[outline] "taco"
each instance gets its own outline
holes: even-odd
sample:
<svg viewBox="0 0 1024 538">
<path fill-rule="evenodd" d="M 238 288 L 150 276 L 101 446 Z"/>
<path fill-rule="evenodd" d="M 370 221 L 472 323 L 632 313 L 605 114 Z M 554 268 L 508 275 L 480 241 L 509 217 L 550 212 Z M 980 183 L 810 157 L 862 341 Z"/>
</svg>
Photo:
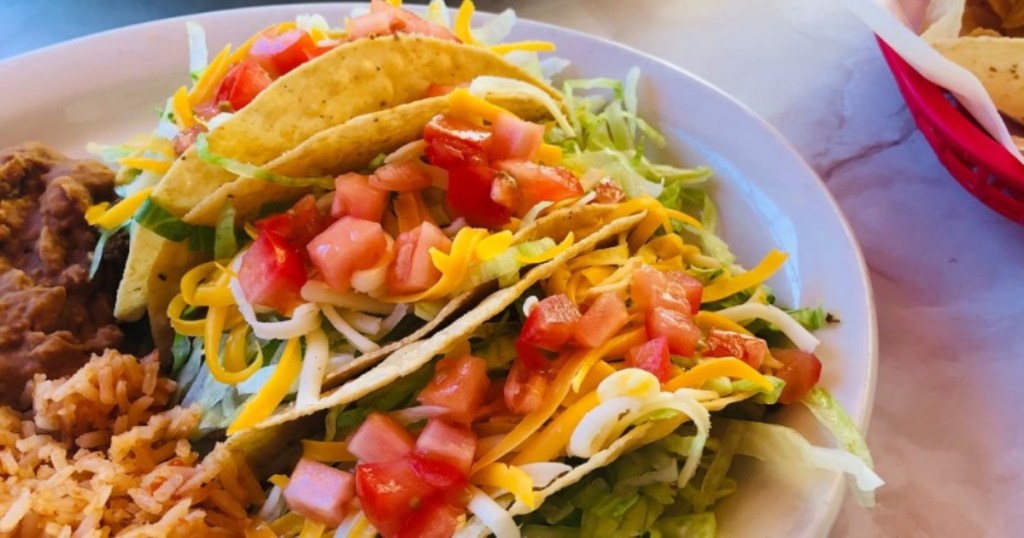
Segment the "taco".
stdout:
<svg viewBox="0 0 1024 538">
<path fill-rule="evenodd" d="M 774 250 L 749 271 L 737 266 L 726 246 L 713 233 L 714 209 L 700 191 L 685 186 L 708 175 L 651 164 L 641 157 L 628 160 L 628 170 L 645 183 L 659 171 L 669 184 L 658 200 L 642 193 L 627 198 L 621 187 L 630 181 L 607 155 L 639 147 L 638 132 L 658 133 L 640 124 L 624 128 L 629 138 L 616 147 L 608 137 L 625 101 L 598 104 L 569 92 L 566 101 L 587 104 L 572 108 L 564 124 L 588 126 L 575 134 L 552 126 L 544 137 L 565 151 L 555 168 L 578 167 L 569 175 L 588 177 L 577 194 L 563 201 L 538 200 L 507 209 L 509 221 L 541 204 L 540 217 L 515 232 L 480 232 L 484 252 L 500 233 L 510 238 L 505 256 L 534 241 L 564 244 L 570 233 L 579 238 L 538 265 L 527 265 L 497 279 L 500 288 L 424 337 L 404 342 L 375 366 L 306 402 L 283 397 L 298 376 L 298 340 L 290 340 L 292 360 L 279 360 L 273 374 L 277 395 L 256 420 L 245 406 L 229 428 L 228 446 L 242 449 L 278 440 L 274 465 L 265 465 L 266 453 L 249 460 L 273 483 L 254 530 L 266 529 L 285 536 L 331 530 L 342 536 L 494 535 L 517 536 L 528 526 L 599 521 L 606 532 L 588 535 L 626 535 L 672 523 L 658 518 L 692 480 L 716 485 L 696 502 L 703 522 L 719 495 L 727 462 L 708 470 L 701 460 L 727 440 L 735 453 L 766 457 L 740 441 L 747 437 L 775 443 L 781 455 L 823 450 L 816 465 L 853 473 L 867 492 L 880 485 L 868 464 L 844 451 L 813 448 L 789 430 L 747 421 L 717 422 L 726 435 L 712 439 L 710 413 L 729 407 L 747 410 L 819 397 L 831 402 L 816 386 L 821 364 L 813 353 L 818 342 L 798 320 L 820 324 L 824 314 L 813 309 L 788 313 L 773 305 L 764 282 L 781 267 L 787 256 Z M 428 120 L 423 141 L 412 141 L 380 161 L 424 153 L 418 165 L 447 169 L 451 189 L 461 171 L 443 158 L 458 158 L 486 168 L 505 169 L 490 157 L 494 147 L 473 150 L 468 140 L 502 140 L 500 111 L 467 93 L 452 93 L 448 110 Z M 591 513 L 592 503 L 565 500 L 583 487 L 607 497 L 623 494 L 622 519 L 607 512 Z M 461 209 L 449 189 L 447 209 L 478 226 L 500 214 Z M 435 251 L 435 267 L 447 269 L 459 250 L 457 235 L 446 257 Z M 461 120 L 462 145 L 435 133 Z M 552 522 L 550 513 L 530 515 L 544 503 L 567 512 Z M 315 339 L 306 338 L 306 370 L 317 353 Z M 828 423 L 848 435 L 849 418 Z M 615 469 L 627 464 L 640 471 L 636 477 Z M 628 512 L 637 501 L 650 516 Z M 287 443 L 297 431 L 306 431 L 301 443 Z M 850 449 L 866 456 L 861 443 Z M 523 190 L 529 180 L 514 183 Z"/>
<path fill-rule="evenodd" d="M 203 251 L 202 232 L 176 222 L 219 187 L 234 180 L 237 176 L 198 157 L 193 142 L 204 132 L 210 149 L 220 155 L 262 166 L 321 132 L 353 118 L 428 97 L 435 89 L 463 83 L 482 75 L 495 75 L 529 82 L 551 95 L 558 95 L 550 87 L 487 47 L 464 42 L 445 27 L 379 0 L 373 1 L 367 14 L 347 20 L 345 29 L 331 29 L 321 17 L 304 17 L 267 28 L 233 51 L 229 44 L 207 64 L 202 29 L 191 24 L 193 87 L 182 86 L 167 102 L 156 134 L 111 147 L 95 147 L 104 157 L 121 165 L 122 191 L 131 202 L 116 208 L 119 219 L 107 232 L 122 229 L 141 205 L 136 221 L 144 231 L 133 223 L 128 268 L 119 290 L 115 313 L 120 320 L 136 320 L 144 314 L 153 262 L 166 240 L 191 240 L 190 249 Z M 515 44 L 507 44 L 499 52 L 517 49 Z"/>
<path fill-rule="evenodd" d="M 181 273 L 188 256 L 180 244 L 165 245 L 151 283 L 151 320 L 166 319 L 175 332 L 177 357 L 192 367 L 186 377 L 208 372 L 214 382 L 183 383 L 186 403 L 206 400 L 211 389 L 235 405 L 222 413 L 208 411 L 209 427 L 228 426 L 228 433 L 250 427 L 269 415 L 285 398 L 290 380 L 271 397 L 262 398 L 280 364 L 296 358 L 299 340 L 306 346 L 294 405 L 301 408 L 315 404 L 321 392 L 370 367 L 401 348 L 423 338 L 463 311 L 476 312 L 476 304 L 495 286 L 506 288 L 519 282 L 522 271 L 576 248 L 575 239 L 607 233 L 615 205 L 595 204 L 598 192 L 587 193 L 578 176 L 563 167 L 542 162 L 560 160 L 562 148 L 543 142 L 545 128 L 470 92 L 481 89 L 476 82 L 470 88 L 360 117 L 318 135 L 263 169 L 213 153 L 201 137 L 196 143 L 200 157 L 250 176 L 228 184 L 215 243 L 219 261 L 203 262 Z M 554 99 L 539 108 L 533 100 L 537 88 L 508 79 L 488 79 L 491 86 L 520 91 L 498 100 L 511 108 L 557 115 L 566 130 L 570 128 Z M 282 179 L 281 171 L 304 173 L 344 173 L 324 178 L 335 187 L 313 194 Z M 235 206 L 246 215 L 266 206 L 279 208 L 256 220 L 242 219 L 252 237 L 237 234 Z M 616 186 L 603 184 L 604 198 L 623 196 Z M 359 156 L 380 154 L 357 167 L 366 173 L 350 172 Z M 361 140 L 357 146 L 328 144 L 340 140 Z"/>
<path fill-rule="evenodd" d="M 302 441 L 302 456 L 287 475 L 275 476 L 260 521 L 279 535 L 330 530 L 341 536 L 519 536 L 525 524 L 571 523 L 570 512 L 593 508 L 593 504 L 554 506 L 563 515 L 530 517 L 546 500 L 579 483 L 610 498 L 612 490 L 639 501 L 641 487 L 658 483 L 661 511 L 692 481 L 722 481 L 701 465 L 701 455 L 724 438 L 711 439 L 711 413 L 746 403 L 757 406 L 799 402 L 813 392 L 821 366 L 813 351 L 818 341 L 792 316 L 765 301 L 763 282 L 781 266 L 786 256 L 774 250 L 752 270 L 723 266 L 677 232 L 670 212 L 649 198 L 611 206 L 590 207 L 611 222 L 545 264 L 529 270 L 518 283 L 488 296 L 477 308 L 430 337 L 402 348 L 375 368 L 329 392 L 313 406 L 285 411 L 229 439 L 228 446 L 246 446 L 255 440 L 279 437 L 275 429 L 319 422 L 322 426 Z M 811 450 L 804 440 L 762 424 L 721 421 L 733 451 L 759 456 L 763 453 L 741 446 L 744 436 L 771 438 L 781 454 Z M 867 464 L 843 451 L 822 449 L 821 466 L 854 473 L 868 492 L 880 483 Z M 583 531 L 588 536 L 632 535 L 653 528 L 658 512 L 623 518 L 604 513 L 603 531 Z M 639 448 L 650 458 L 635 475 L 621 472 L 614 483 L 594 473 Z M 788 341 L 797 348 L 776 348 L 750 332 L 766 322 L 774 324 L 775 341 Z M 716 488 L 701 506 L 706 511 L 719 493 Z"/>
</svg>

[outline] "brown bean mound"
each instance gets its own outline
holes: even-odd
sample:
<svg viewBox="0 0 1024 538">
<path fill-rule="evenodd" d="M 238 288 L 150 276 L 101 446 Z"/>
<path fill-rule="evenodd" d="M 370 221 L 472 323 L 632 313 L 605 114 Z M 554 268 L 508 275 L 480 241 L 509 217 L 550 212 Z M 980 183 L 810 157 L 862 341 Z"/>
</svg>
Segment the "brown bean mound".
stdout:
<svg viewBox="0 0 1024 538">
<path fill-rule="evenodd" d="M 103 271 L 90 281 L 88 273 L 98 233 L 85 222 L 84 213 L 91 204 L 113 199 L 114 174 L 98 162 L 71 160 L 37 142 L 0 150 L 0 402 L 23 408 L 28 405 L 26 384 L 35 374 L 42 373 L 51 379 L 73 374 L 94 353 L 119 346 L 123 335 L 114 324 L 112 309 L 117 276 L 113 271 Z"/>
</svg>

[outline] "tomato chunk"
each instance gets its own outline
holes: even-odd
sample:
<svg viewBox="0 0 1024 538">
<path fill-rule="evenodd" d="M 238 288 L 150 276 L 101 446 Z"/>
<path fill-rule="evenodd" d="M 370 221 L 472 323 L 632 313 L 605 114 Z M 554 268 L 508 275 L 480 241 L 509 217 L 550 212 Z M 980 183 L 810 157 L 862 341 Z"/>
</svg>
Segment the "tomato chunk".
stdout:
<svg viewBox="0 0 1024 538">
<path fill-rule="evenodd" d="M 768 350 L 766 342 L 762 339 L 733 332 L 712 329 L 706 339 L 707 349 L 702 354 L 706 357 L 734 357 L 742 360 L 755 369 L 759 369 Z"/>
<path fill-rule="evenodd" d="M 337 219 L 345 216 L 351 216 L 361 219 L 377 222 L 381 222 L 389 197 L 389 193 L 372 186 L 367 176 L 355 173 L 349 173 L 338 176 L 335 180 L 335 191 L 331 209 L 331 216 Z"/>
<path fill-rule="evenodd" d="M 393 32 L 392 25 L 393 17 L 387 13 L 381 12 L 369 13 L 349 19 L 347 25 L 347 32 L 350 39 L 356 39 L 366 37 L 382 35 L 387 35 Z"/>
<path fill-rule="evenodd" d="M 493 176 L 490 197 L 494 202 L 511 211 L 517 210 L 521 202 L 520 193 L 515 179 L 509 174 L 503 172 L 499 172 Z"/>
<path fill-rule="evenodd" d="M 386 414 L 378 412 L 372 412 L 363 423 L 351 436 L 348 441 L 347 447 L 350 453 L 357 457 L 359 461 L 369 463 L 394 461 L 402 458 L 414 448 L 414 438 L 403 426 Z"/>
<path fill-rule="evenodd" d="M 523 120 L 510 113 L 501 113 L 492 124 L 493 140 L 489 157 L 496 161 L 511 159 L 531 161 L 536 160 L 543 142 L 544 126 Z"/>
<path fill-rule="evenodd" d="M 594 203 L 603 204 L 612 204 L 621 202 L 625 200 L 625 193 L 617 183 L 612 178 L 605 178 L 598 182 L 594 189 L 595 194 Z"/>
<path fill-rule="evenodd" d="M 418 476 L 434 487 L 449 494 L 457 494 L 467 486 L 467 473 L 449 462 L 414 453 L 408 456 L 409 463 Z"/>
<path fill-rule="evenodd" d="M 305 517 L 332 527 L 338 527 L 345 518 L 347 505 L 355 496 L 355 482 L 352 474 L 318 462 L 303 458 L 297 464 L 283 493 L 285 499 L 290 509 Z"/>
<path fill-rule="evenodd" d="M 668 381 L 670 377 L 670 356 L 668 340 L 664 337 L 657 337 L 631 349 L 626 358 L 627 365 L 631 367 L 645 370 L 655 375 L 662 382 Z"/>
<path fill-rule="evenodd" d="M 446 196 L 449 205 L 455 214 L 464 218 L 472 226 L 494 229 L 499 228 L 511 220 L 512 210 L 492 198 L 495 181 L 499 173 L 485 165 L 477 164 L 475 165 L 455 165 L 449 168 L 449 185 Z"/>
<path fill-rule="evenodd" d="M 371 0 L 370 9 L 371 14 L 385 14 L 392 20 L 390 25 L 393 32 L 409 33 L 429 36 L 444 40 L 459 41 L 448 29 L 426 20 L 411 12 L 390 4 L 384 0 Z"/>
<path fill-rule="evenodd" d="M 531 311 L 518 337 L 519 341 L 550 351 L 559 351 L 573 334 L 581 317 L 579 310 L 573 302 L 564 294 L 558 294 L 546 298 L 538 302 Z"/>
<path fill-rule="evenodd" d="M 426 97 L 436 97 L 446 95 L 458 88 L 468 87 L 468 83 L 456 84 L 441 84 L 433 82 L 427 88 Z"/>
<path fill-rule="evenodd" d="M 311 54 L 317 47 L 308 33 L 298 29 L 292 29 L 276 34 L 265 34 L 256 39 L 249 51 L 249 56 L 258 62 L 268 71 L 277 76 L 282 76 L 309 60 Z"/>
<path fill-rule="evenodd" d="M 691 320 L 689 315 L 675 310 L 659 306 L 648 311 L 646 318 L 646 328 L 648 338 L 665 337 L 668 342 L 669 350 L 674 354 L 690 357 L 695 351 L 701 334 L 700 330 Z"/>
<path fill-rule="evenodd" d="M 409 517 L 437 490 L 418 475 L 411 466 L 408 459 L 403 458 L 395 461 L 371 463 L 361 463 L 356 466 L 356 490 L 363 512 L 377 531 L 386 538 L 398 536 Z"/>
<path fill-rule="evenodd" d="M 565 168 L 539 164 L 523 160 L 505 160 L 494 163 L 496 168 L 509 174 L 515 178 L 520 190 L 521 199 L 520 212 L 526 212 L 537 203 L 543 201 L 558 201 L 583 195 L 583 189 L 577 177 Z"/>
<path fill-rule="evenodd" d="M 429 222 L 423 222 L 417 227 L 399 235 L 397 242 L 396 255 L 394 262 L 389 269 L 387 279 L 388 287 L 391 293 L 398 295 L 417 293 L 428 289 L 440 279 L 441 273 L 434 265 L 429 252 L 433 247 L 446 254 L 451 251 L 452 241 L 435 225 Z"/>
<path fill-rule="evenodd" d="M 432 178 L 421 165 L 412 161 L 384 164 L 376 169 L 370 177 L 369 184 L 373 187 L 385 191 L 407 192 L 420 190 L 432 185 Z"/>
<path fill-rule="evenodd" d="M 574 340 L 586 347 L 594 348 L 604 343 L 617 333 L 627 323 L 628 313 L 624 300 L 616 292 L 605 292 L 598 296 L 580 319 L 573 334 Z"/>
<path fill-rule="evenodd" d="M 276 234 L 262 232 L 244 254 L 242 260 L 238 275 L 240 285 L 247 300 L 256 305 L 270 307 L 282 313 L 287 313 L 303 302 L 299 293 L 308 278 L 301 252 Z"/>
<path fill-rule="evenodd" d="M 270 76 L 256 61 L 247 58 L 230 69 L 219 86 L 215 96 L 215 102 L 219 107 L 223 103 L 227 103 L 234 112 L 242 109 L 267 87 L 273 82 Z"/>
<path fill-rule="evenodd" d="M 351 286 L 352 272 L 373 266 L 387 252 L 387 240 L 385 232 L 379 223 L 347 216 L 337 221 L 310 241 L 307 246 L 307 251 L 312 262 L 329 286 L 339 291 L 347 291 Z"/>
<path fill-rule="evenodd" d="M 631 295 L 635 303 L 640 309 L 645 310 L 660 306 L 695 315 L 699 311 L 703 286 L 699 281 L 687 274 L 679 271 L 662 272 L 649 266 L 643 266 L 632 273 L 631 286 Z"/>
<path fill-rule="evenodd" d="M 485 163 L 490 148 L 492 135 L 490 131 L 467 121 L 445 115 L 439 114 L 431 119 L 424 127 L 423 137 L 427 145 L 424 151 L 430 164 L 444 168 L 456 165 Z"/>
<path fill-rule="evenodd" d="M 320 213 L 316 205 L 316 198 L 312 195 L 307 195 L 302 198 L 291 208 L 284 212 L 264 218 L 256 222 L 255 226 L 259 231 L 273 233 L 296 246 L 304 246 L 314 237 L 324 230 L 327 224 L 326 220 Z"/>
<path fill-rule="evenodd" d="M 542 402 L 549 384 L 547 377 L 541 372 L 532 369 L 517 359 L 510 370 L 503 389 L 503 395 L 506 406 L 511 412 L 520 415 L 524 415 L 538 408 Z"/>
<path fill-rule="evenodd" d="M 415 445 L 415 453 L 421 456 L 446 462 L 467 475 L 472 467 L 477 441 L 475 434 L 467 428 L 456 426 L 441 419 L 430 419 L 418 438 Z"/>
<path fill-rule="evenodd" d="M 449 538 L 453 536 L 459 525 L 459 520 L 463 513 L 463 509 L 450 503 L 440 496 L 435 496 L 422 503 L 410 516 L 403 526 L 396 538 Z"/>
<path fill-rule="evenodd" d="M 794 349 L 785 349 L 773 348 L 771 352 L 773 357 L 784 364 L 774 375 L 785 381 L 785 385 L 778 402 L 785 404 L 796 403 L 806 395 L 819 381 L 822 367 L 820 360 L 813 354 Z"/>
<path fill-rule="evenodd" d="M 458 358 L 447 358 L 438 362 L 433 376 L 430 382 L 420 393 L 417 398 L 421 404 L 439 406 L 447 408 L 446 418 L 456 423 L 469 424 L 486 398 L 490 383 L 487 373 L 487 365 L 484 359 L 468 356 Z"/>
</svg>

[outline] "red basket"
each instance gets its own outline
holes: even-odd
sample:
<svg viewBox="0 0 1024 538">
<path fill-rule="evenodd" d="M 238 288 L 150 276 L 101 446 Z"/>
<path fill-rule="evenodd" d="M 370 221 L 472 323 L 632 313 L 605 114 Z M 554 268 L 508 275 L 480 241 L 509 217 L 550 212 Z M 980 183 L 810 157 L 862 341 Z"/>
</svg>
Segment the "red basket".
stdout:
<svg viewBox="0 0 1024 538">
<path fill-rule="evenodd" d="M 1024 226 L 1024 165 L 1003 146 L 987 134 L 956 101 L 947 91 L 922 76 L 879 37 L 879 46 L 918 127 L 948 171 L 966 190 L 998 213 Z"/>
</svg>

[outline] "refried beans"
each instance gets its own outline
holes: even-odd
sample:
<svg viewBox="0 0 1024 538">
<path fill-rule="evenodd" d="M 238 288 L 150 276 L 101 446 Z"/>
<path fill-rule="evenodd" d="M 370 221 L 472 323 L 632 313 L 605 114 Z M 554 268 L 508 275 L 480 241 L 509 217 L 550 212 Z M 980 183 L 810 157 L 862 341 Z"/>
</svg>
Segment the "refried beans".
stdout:
<svg viewBox="0 0 1024 538">
<path fill-rule="evenodd" d="M 71 375 L 95 353 L 121 345 L 122 333 L 114 323 L 112 312 L 114 292 L 118 276 L 107 268 L 90 281 L 88 272 L 98 235 L 84 219 L 85 208 L 94 203 L 113 199 L 114 174 L 98 162 L 72 160 L 38 143 L 27 143 L 0 150 L 0 402 L 22 408 L 28 405 L 26 386 L 35 374 L 44 373 L 51 379 Z"/>
</svg>

